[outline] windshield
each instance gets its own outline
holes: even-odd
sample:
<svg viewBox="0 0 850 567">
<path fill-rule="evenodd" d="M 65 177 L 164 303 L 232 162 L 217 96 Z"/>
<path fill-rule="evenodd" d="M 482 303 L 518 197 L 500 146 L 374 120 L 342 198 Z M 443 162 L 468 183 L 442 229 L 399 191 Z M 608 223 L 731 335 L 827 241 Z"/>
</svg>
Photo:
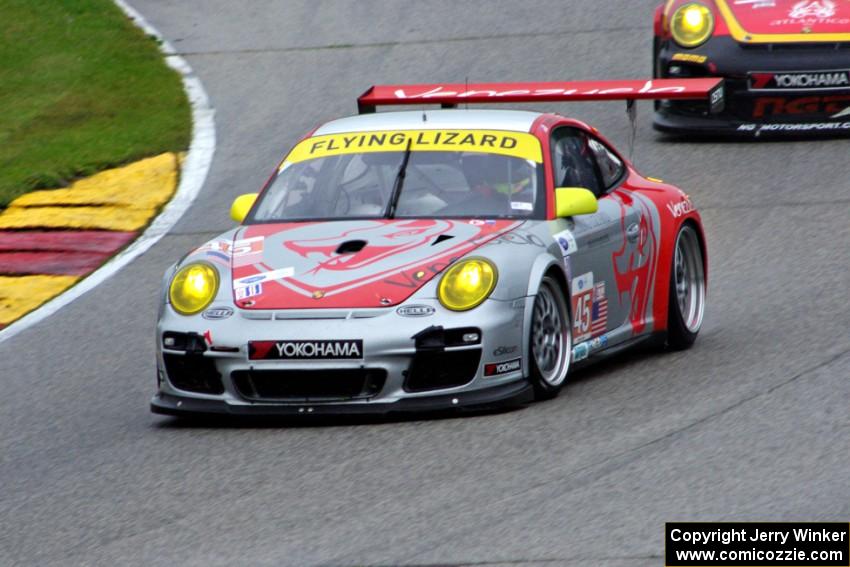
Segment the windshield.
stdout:
<svg viewBox="0 0 850 567">
<path fill-rule="evenodd" d="M 410 147 L 410 156 L 404 168 L 403 181 L 397 195 L 394 218 L 441 218 L 462 217 L 519 218 L 544 217 L 543 172 L 539 141 L 529 134 L 508 132 L 460 131 L 421 131 L 353 133 L 310 138 L 301 142 L 291 153 L 263 194 L 249 221 L 256 222 L 353 218 L 382 218 L 388 215 L 394 188 L 398 187 L 406 150 Z"/>
</svg>

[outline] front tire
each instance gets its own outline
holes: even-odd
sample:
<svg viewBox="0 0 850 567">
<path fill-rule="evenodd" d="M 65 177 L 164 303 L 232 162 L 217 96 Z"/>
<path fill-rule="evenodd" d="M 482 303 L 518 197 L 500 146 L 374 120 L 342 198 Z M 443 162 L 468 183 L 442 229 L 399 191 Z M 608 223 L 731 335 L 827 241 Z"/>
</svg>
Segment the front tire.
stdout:
<svg viewBox="0 0 850 567">
<path fill-rule="evenodd" d="M 704 316 L 706 293 L 706 282 L 702 248 L 696 231 L 692 225 L 686 224 L 680 228 L 676 239 L 670 282 L 668 308 L 668 327 L 667 346 L 673 350 L 684 350 L 690 348 L 694 343 L 700 330 Z"/>
<path fill-rule="evenodd" d="M 528 350 L 530 365 L 530 378 L 537 399 L 550 399 L 557 396 L 566 380 L 569 370 L 572 347 L 571 325 L 568 310 L 562 289 L 554 278 L 545 275 L 534 301 Z"/>
</svg>

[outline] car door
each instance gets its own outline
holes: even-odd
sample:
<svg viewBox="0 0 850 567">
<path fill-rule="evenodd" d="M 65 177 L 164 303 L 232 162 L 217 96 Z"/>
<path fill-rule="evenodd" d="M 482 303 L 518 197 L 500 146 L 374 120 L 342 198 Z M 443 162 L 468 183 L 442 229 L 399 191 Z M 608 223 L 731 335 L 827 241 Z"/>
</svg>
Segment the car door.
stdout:
<svg viewBox="0 0 850 567">
<path fill-rule="evenodd" d="M 624 163 L 600 141 L 582 129 L 573 126 L 553 129 L 551 142 L 553 178 L 556 187 L 583 187 L 593 192 L 598 197 L 599 209 L 597 213 L 556 220 L 555 236 L 564 253 L 570 279 L 571 310 L 573 321 L 573 339 L 575 344 L 590 341 L 593 348 L 601 348 L 625 340 L 632 335 L 623 328 L 630 317 L 632 293 L 621 293 L 617 261 L 628 249 L 629 238 L 637 241 L 640 237 L 640 211 L 633 203 L 623 198 L 618 189 L 626 174 Z"/>
</svg>

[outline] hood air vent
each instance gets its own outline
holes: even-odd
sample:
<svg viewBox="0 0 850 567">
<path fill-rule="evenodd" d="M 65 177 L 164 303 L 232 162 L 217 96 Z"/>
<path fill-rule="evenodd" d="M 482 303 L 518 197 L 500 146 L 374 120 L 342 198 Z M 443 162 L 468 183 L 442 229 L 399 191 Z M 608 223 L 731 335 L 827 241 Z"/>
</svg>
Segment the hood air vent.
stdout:
<svg viewBox="0 0 850 567">
<path fill-rule="evenodd" d="M 355 253 L 360 251 L 367 245 L 367 241 L 363 240 L 351 240 L 342 243 L 338 247 L 335 252 L 339 254 Z"/>
</svg>

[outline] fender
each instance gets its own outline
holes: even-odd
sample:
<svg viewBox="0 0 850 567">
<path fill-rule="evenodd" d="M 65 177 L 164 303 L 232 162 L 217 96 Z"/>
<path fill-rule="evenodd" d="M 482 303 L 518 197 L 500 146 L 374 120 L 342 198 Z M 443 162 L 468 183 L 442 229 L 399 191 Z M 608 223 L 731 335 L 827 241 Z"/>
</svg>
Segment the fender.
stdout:
<svg viewBox="0 0 850 567">
<path fill-rule="evenodd" d="M 569 294 L 569 279 L 566 274 L 564 268 L 563 260 L 554 257 L 548 254 L 539 256 L 535 261 L 530 271 L 528 291 L 526 296 L 530 297 L 534 296 L 538 293 L 543 276 L 553 266 L 559 271 L 565 282 L 567 282 L 567 294 Z"/>
<path fill-rule="evenodd" d="M 656 297 L 656 306 L 663 307 L 663 311 L 656 308 L 656 314 L 663 314 L 663 318 L 658 321 L 658 330 L 666 330 L 669 314 L 669 282 L 671 275 L 675 243 L 675 239 L 682 227 L 687 223 L 696 228 L 701 247 L 703 259 L 703 267 L 705 276 L 706 294 L 708 289 L 708 261 L 706 240 L 700 216 L 697 210 L 677 219 L 675 223 L 670 223 L 672 229 L 669 233 L 669 246 L 662 253 L 664 264 L 658 266 L 658 281 L 667 283 L 662 286 L 658 286 Z"/>
<path fill-rule="evenodd" d="M 654 15 L 654 34 L 656 38 L 662 38 L 664 34 L 664 30 L 665 24 L 664 25 L 665 15 L 664 4 L 660 4 L 660 5 L 656 7 Z"/>
<path fill-rule="evenodd" d="M 675 241 L 679 230 L 687 221 L 696 226 L 702 246 L 704 267 L 707 280 L 708 274 L 706 240 L 700 215 L 686 193 L 674 186 L 652 180 L 650 184 L 636 183 L 638 190 L 652 201 L 659 211 L 660 224 L 658 236 L 660 242 L 653 301 L 654 331 L 666 331 L 668 318 L 669 294 L 669 285 L 675 249 Z"/>
</svg>

